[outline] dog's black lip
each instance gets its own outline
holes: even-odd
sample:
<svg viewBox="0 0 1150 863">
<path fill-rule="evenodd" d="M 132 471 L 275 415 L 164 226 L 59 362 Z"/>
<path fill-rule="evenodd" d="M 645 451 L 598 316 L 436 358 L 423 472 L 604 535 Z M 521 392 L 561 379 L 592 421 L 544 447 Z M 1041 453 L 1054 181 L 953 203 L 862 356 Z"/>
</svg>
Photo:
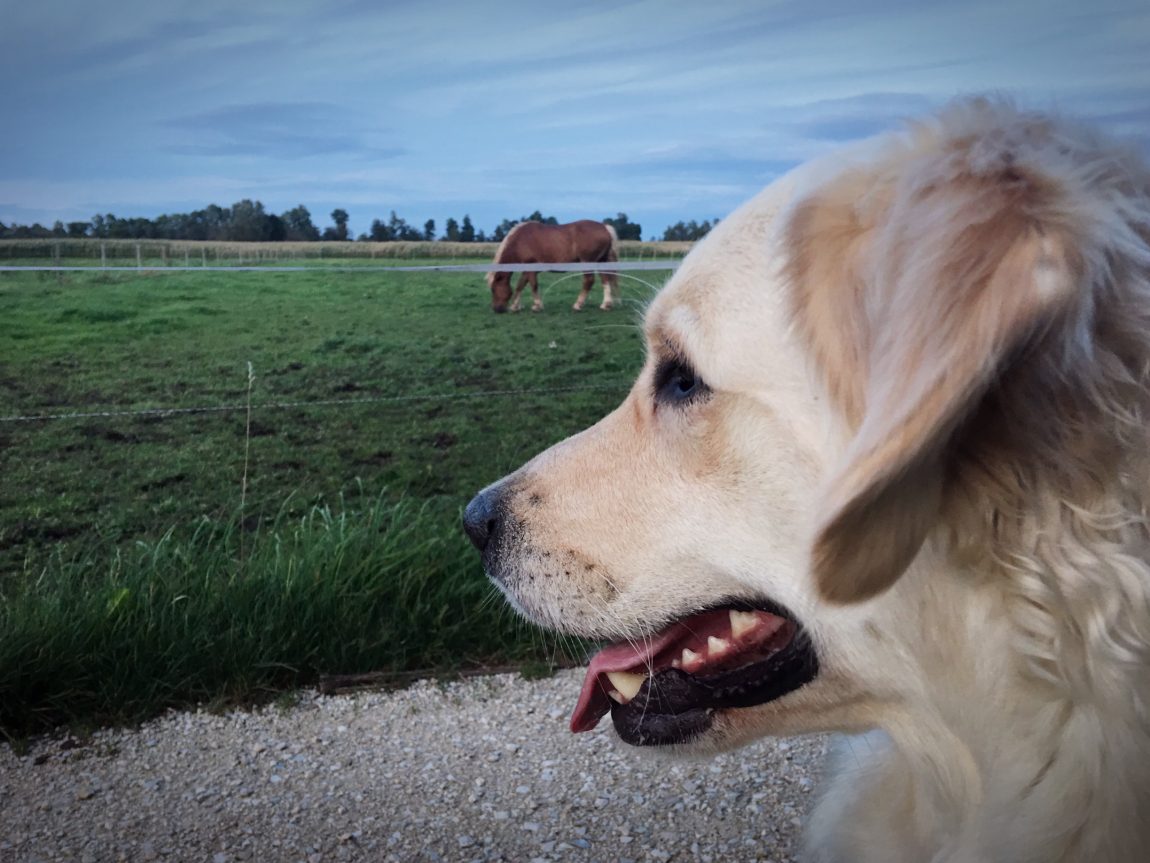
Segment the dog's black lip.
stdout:
<svg viewBox="0 0 1150 863">
<path fill-rule="evenodd" d="M 665 668 L 645 680 L 635 697 L 625 704 L 614 703 L 611 707 L 612 722 L 620 738 L 629 744 L 641 746 L 666 745 L 686 743 L 707 731 L 713 723 L 715 711 L 766 704 L 800 688 L 815 678 L 820 670 L 817 654 L 808 633 L 791 613 L 774 602 L 735 600 L 709 606 L 699 611 L 730 609 L 746 611 L 762 610 L 794 623 L 796 631 L 786 646 L 766 659 L 742 667 L 705 676 L 692 675 L 677 668 Z"/>
</svg>

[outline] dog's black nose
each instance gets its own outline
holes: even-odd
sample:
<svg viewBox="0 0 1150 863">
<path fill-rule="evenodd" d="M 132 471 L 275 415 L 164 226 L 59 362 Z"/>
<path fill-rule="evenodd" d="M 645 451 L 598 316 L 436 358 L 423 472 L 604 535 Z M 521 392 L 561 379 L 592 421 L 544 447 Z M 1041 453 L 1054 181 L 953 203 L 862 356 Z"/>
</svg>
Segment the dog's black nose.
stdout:
<svg viewBox="0 0 1150 863">
<path fill-rule="evenodd" d="M 498 486 L 492 486 L 478 493 L 466 507 L 463 517 L 464 529 L 472 542 L 482 553 L 498 530 L 500 514 L 500 494 Z"/>
</svg>

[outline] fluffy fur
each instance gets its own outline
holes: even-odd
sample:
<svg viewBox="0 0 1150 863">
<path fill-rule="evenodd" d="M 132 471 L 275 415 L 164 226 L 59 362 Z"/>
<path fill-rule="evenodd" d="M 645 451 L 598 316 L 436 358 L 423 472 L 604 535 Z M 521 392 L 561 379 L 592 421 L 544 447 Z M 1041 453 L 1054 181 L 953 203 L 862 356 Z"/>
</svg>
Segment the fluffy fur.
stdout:
<svg viewBox="0 0 1150 863">
<path fill-rule="evenodd" d="M 731 747 L 763 735 L 830 730 L 849 733 L 808 831 L 808 857 L 823 863 L 1125 863 L 1150 859 L 1150 439 L 1150 176 L 1137 156 L 1074 124 L 978 99 L 955 103 L 931 119 L 791 173 L 743 206 L 701 242 L 646 312 L 648 361 L 627 401 L 596 426 L 554 447 L 496 486 L 507 525 L 489 565 L 506 595 L 532 619 L 567 632 L 611 639 L 646 637 L 667 622 L 726 597 L 769 598 L 790 609 L 815 639 L 822 671 L 814 681 L 770 704 L 723 711 L 692 751 Z M 704 396 L 676 405 L 655 398 L 656 370 L 680 362 L 707 384 Z"/>
</svg>

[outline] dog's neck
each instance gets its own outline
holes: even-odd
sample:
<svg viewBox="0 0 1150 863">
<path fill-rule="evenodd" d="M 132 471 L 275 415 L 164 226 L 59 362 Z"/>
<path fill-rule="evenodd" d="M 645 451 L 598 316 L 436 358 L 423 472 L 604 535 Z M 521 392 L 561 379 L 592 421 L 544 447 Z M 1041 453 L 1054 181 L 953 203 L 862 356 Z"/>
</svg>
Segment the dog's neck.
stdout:
<svg viewBox="0 0 1150 863">
<path fill-rule="evenodd" d="M 1110 637 L 1121 630 L 1121 614 L 1113 609 L 1109 623 L 1097 609 L 1093 621 L 1063 616 L 1064 626 L 1045 635 L 1058 643 L 1048 656 L 1084 658 L 1078 668 L 1031 662 L 1036 626 L 1048 618 L 1033 606 L 1034 584 L 1029 592 L 1018 589 L 1018 577 L 1041 578 L 1036 556 L 1028 573 L 1002 572 L 1000 579 L 956 581 L 953 566 L 923 566 L 896 589 L 891 611 L 951 632 L 921 632 L 901 649 L 914 652 L 920 675 L 903 711 L 898 708 L 885 726 L 915 780 L 914 805 L 934 810 L 920 823 L 949 826 L 950 837 L 934 836 L 933 843 L 986 848 L 989 861 L 1125 861 L 1140 859 L 1150 845 L 1150 793 L 1145 766 L 1150 756 L 1150 722 L 1140 696 L 1146 692 L 1150 667 L 1142 656 L 1124 655 L 1122 643 L 1113 644 L 1104 665 L 1097 648 L 1098 627 L 1109 626 Z M 1084 586 L 1126 580 L 1128 588 L 1144 584 L 1136 560 L 1110 549 L 1110 555 L 1077 555 L 1063 546 L 1056 555 L 1100 570 L 1078 573 Z M 934 606 L 931 614 L 911 613 L 925 603 Z M 979 657 L 979 663 L 962 665 L 964 658 Z"/>
</svg>

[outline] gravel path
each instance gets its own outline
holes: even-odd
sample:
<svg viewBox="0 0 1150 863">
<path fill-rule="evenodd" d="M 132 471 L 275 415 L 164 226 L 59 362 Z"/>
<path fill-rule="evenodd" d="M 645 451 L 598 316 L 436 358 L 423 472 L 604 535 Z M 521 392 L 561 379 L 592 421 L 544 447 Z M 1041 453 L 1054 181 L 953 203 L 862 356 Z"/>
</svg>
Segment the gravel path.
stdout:
<svg viewBox="0 0 1150 863">
<path fill-rule="evenodd" d="M 270 861 L 717 861 L 790 861 L 825 742 L 818 738 L 768 742 L 712 760 L 687 762 L 641 753 L 616 741 L 606 719 L 595 732 L 573 736 L 565 727 L 582 675 L 574 669 L 537 682 L 505 674 L 449 683 L 422 682 L 404 691 L 327 697 L 305 692 L 296 708 L 222 714 L 174 713 L 135 730 L 101 732 L 80 747 L 61 740 L 41 741 L 21 756 L 0 745 L 0 861 Z"/>
</svg>

